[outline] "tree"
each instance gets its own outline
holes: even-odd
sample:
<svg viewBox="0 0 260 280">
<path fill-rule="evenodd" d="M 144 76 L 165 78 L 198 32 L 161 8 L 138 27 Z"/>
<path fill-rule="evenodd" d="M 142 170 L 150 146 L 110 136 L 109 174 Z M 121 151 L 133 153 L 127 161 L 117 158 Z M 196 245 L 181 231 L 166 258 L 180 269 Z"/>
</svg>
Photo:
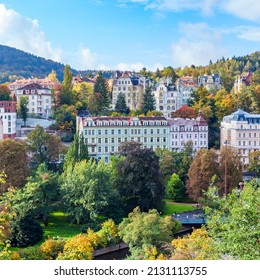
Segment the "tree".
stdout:
<svg viewBox="0 0 260 280">
<path fill-rule="evenodd" d="M 170 178 L 167 183 L 166 188 L 166 197 L 174 200 L 177 201 L 181 200 L 185 195 L 185 189 L 184 184 L 181 180 L 178 175 L 174 173 Z"/>
<path fill-rule="evenodd" d="M 49 80 L 53 81 L 54 82 L 58 82 L 57 74 L 53 69 L 50 74 L 47 76 Z"/>
<path fill-rule="evenodd" d="M 28 161 L 28 155 L 27 157 L 28 148 L 25 142 L 8 139 L 0 140 L 0 172 L 5 174 L 5 183 L 2 183 L 0 195 L 7 190 L 10 186 L 17 187 L 21 187 L 24 185 L 26 178 L 29 174 Z"/>
<path fill-rule="evenodd" d="M 29 178 L 27 183 L 23 189 L 23 192 L 28 195 L 28 199 L 32 204 L 32 208 L 30 214 L 34 213 L 36 217 L 37 216 L 41 217 L 45 226 L 48 226 L 49 214 L 53 211 L 55 207 L 59 202 L 60 194 L 58 182 L 58 175 L 50 170 L 49 172 L 47 165 L 44 163 L 39 165 L 36 171 L 35 175 Z"/>
<path fill-rule="evenodd" d="M 214 150 L 201 149 L 197 152 L 193 161 L 190 166 L 188 173 L 188 180 L 186 184 L 188 194 L 195 202 L 203 195 L 203 191 L 208 189 L 211 179 L 216 173 L 218 169 L 217 156 Z"/>
<path fill-rule="evenodd" d="M 256 172 L 257 176 L 260 176 L 260 151 L 254 151 L 249 154 L 249 165 L 248 170 L 251 171 Z"/>
<path fill-rule="evenodd" d="M 64 69 L 64 75 L 62 85 L 61 92 L 59 97 L 60 105 L 65 105 L 63 104 L 70 105 L 74 105 L 76 101 L 76 96 L 72 89 L 72 81 L 73 75 L 70 71 L 70 66 L 68 65 L 66 65 Z"/>
<path fill-rule="evenodd" d="M 106 80 L 103 76 L 101 70 L 98 74 L 94 87 L 94 93 L 99 93 L 101 97 L 100 104 L 99 112 L 101 112 L 109 107 L 110 100 L 109 93 L 109 89 L 108 84 Z"/>
<path fill-rule="evenodd" d="M 66 210 L 70 217 L 70 220 L 78 224 L 83 223 L 87 223 L 95 221 L 100 213 L 107 204 L 107 200 L 110 190 L 110 176 L 111 171 L 109 166 L 102 160 L 97 163 L 93 160 L 86 161 L 84 160 L 75 164 L 75 166 L 71 165 L 67 167 L 66 171 L 63 175 L 63 177 L 61 189 L 63 194 Z"/>
<path fill-rule="evenodd" d="M 124 94 L 120 92 L 117 97 L 117 101 L 115 106 L 115 110 L 120 113 L 127 114 L 130 112 L 130 111 L 126 104 L 125 96 Z"/>
<path fill-rule="evenodd" d="M 162 175 L 159 168 L 159 159 L 151 149 L 144 148 L 143 150 L 138 144 L 130 143 L 124 143 L 121 148 L 120 155 L 126 155 L 125 159 L 118 164 L 118 177 L 116 181 L 116 187 L 124 205 L 124 209 L 126 213 L 131 212 L 136 206 L 140 207 L 141 211 L 147 211 L 150 209 L 155 209 L 160 210 L 163 204 L 163 200 L 165 192 L 165 188 Z M 127 153 L 121 152 L 129 150 Z M 130 144 L 130 148 L 126 146 Z"/>
<path fill-rule="evenodd" d="M 239 192 L 235 189 L 227 196 L 222 197 L 216 196 L 217 190 L 216 186 L 211 187 L 206 194 L 207 198 L 214 194 L 214 200 L 218 207 L 211 208 L 210 206 L 204 208 L 207 216 L 207 227 L 209 231 L 209 235 L 215 240 L 216 247 L 223 257 L 227 257 L 240 260 L 256 260 L 260 258 L 260 246 L 259 239 L 260 225 L 259 221 L 260 211 L 260 185 L 256 181 L 252 181 L 246 184 L 241 192 Z"/>
<path fill-rule="evenodd" d="M 82 133 L 79 135 L 79 133 L 77 132 L 74 137 L 74 141 L 73 142 L 70 146 L 68 151 L 65 157 L 64 165 L 64 169 L 65 171 L 67 167 L 71 165 L 73 166 L 78 162 L 79 162 L 83 160 L 87 160 L 88 158 L 88 147 L 86 143 L 85 145 L 84 138 L 84 137 Z"/>
<path fill-rule="evenodd" d="M 28 101 L 29 103 L 28 97 L 22 96 L 19 101 L 19 112 L 24 122 L 24 126 L 26 125 L 26 121 L 28 117 L 28 110 L 29 112 L 28 105 Z"/>
<path fill-rule="evenodd" d="M 4 85 L 0 85 L 0 101 L 10 101 L 11 99 L 10 93 L 11 95 L 11 93 L 8 87 Z"/>
<path fill-rule="evenodd" d="M 216 243 L 209 235 L 206 229 L 203 227 L 200 229 L 194 229 L 190 235 L 185 236 L 181 238 L 173 239 L 172 243 L 173 249 L 172 255 L 169 259 L 178 260 L 218 260 L 220 257 L 217 249 L 216 248 Z"/>
<path fill-rule="evenodd" d="M 37 125 L 34 130 L 31 131 L 27 136 L 27 140 L 30 152 L 32 153 L 32 159 L 33 163 L 39 164 L 44 163 L 50 164 L 51 162 L 55 162 L 59 160 L 59 155 L 60 155 L 63 148 L 60 138 L 54 135 L 49 134 L 45 132 L 44 128 L 39 125 Z"/>
<path fill-rule="evenodd" d="M 168 242 L 172 239 L 172 235 L 180 229 L 181 225 L 178 221 L 174 220 L 169 216 L 164 217 L 160 217 L 159 213 L 155 209 L 149 210 L 149 213 L 141 212 L 139 207 L 136 207 L 133 212 L 129 213 L 128 218 L 124 218 L 122 222 L 119 225 L 119 234 L 123 241 L 128 244 L 133 259 L 144 259 L 145 251 L 155 245 L 159 248 L 162 242 Z"/>
<path fill-rule="evenodd" d="M 143 112 L 145 115 L 150 111 L 154 111 L 156 109 L 155 102 L 156 104 L 155 98 L 152 93 L 150 87 L 147 87 L 144 94 L 143 98 L 142 107 L 141 107 Z"/>
<path fill-rule="evenodd" d="M 72 81 L 73 75 L 70 71 L 70 67 L 69 65 L 65 65 L 64 69 L 64 73 L 62 85 L 62 90 L 66 91 L 67 90 L 71 90 L 72 88 Z"/>
</svg>

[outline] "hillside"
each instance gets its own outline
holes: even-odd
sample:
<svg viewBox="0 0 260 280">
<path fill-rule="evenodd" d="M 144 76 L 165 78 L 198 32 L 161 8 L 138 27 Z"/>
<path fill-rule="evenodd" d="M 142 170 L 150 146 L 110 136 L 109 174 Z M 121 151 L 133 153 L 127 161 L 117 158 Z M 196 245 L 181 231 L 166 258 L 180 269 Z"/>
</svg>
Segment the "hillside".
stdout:
<svg viewBox="0 0 260 280">
<path fill-rule="evenodd" d="M 11 76 L 22 77 L 26 78 L 34 76 L 35 77 L 43 78 L 49 74 L 52 70 L 56 71 L 58 79 L 62 81 L 64 65 L 60 63 L 55 62 L 51 60 L 42 58 L 25 52 L 11 47 L 0 45 L 0 83 L 6 82 L 16 78 Z M 76 73 L 76 70 L 70 70 L 72 71 Z"/>
</svg>

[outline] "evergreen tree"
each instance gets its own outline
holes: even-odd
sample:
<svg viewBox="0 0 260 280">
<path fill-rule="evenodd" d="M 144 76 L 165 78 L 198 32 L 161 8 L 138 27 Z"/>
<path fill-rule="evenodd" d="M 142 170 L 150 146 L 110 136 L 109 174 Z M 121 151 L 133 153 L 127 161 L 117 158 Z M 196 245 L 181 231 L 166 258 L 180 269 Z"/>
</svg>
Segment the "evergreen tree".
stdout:
<svg viewBox="0 0 260 280">
<path fill-rule="evenodd" d="M 75 101 L 75 96 L 72 90 L 72 81 L 73 75 L 70 71 L 70 69 L 69 65 L 66 65 L 64 69 L 64 74 L 61 91 L 60 98 L 60 103 L 61 105 L 65 104 L 70 105 L 74 104 L 76 100 Z"/>
<path fill-rule="evenodd" d="M 19 107 L 19 111 L 22 118 L 24 122 L 24 125 L 26 125 L 26 121 L 28 117 L 28 102 L 29 102 L 27 97 L 23 96 L 20 98 Z"/>
<path fill-rule="evenodd" d="M 73 75 L 70 71 L 70 66 L 68 65 L 66 65 L 64 69 L 64 75 L 62 85 L 62 90 L 71 90 L 72 88 L 72 81 Z"/>
<path fill-rule="evenodd" d="M 103 110 L 108 108 L 109 106 L 110 101 L 109 98 L 109 89 L 108 84 L 106 80 L 103 76 L 101 70 L 98 74 L 95 85 L 94 86 L 94 93 L 99 93 L 101 96 L 101 102 L 100 104 L 101 108 L 99 108 L 99 111 L 103 111 Z"/>
<path fill-rule="evenodd" d="M 76 163 L 77 162 L 88 159 L 88 147 L 84 142 L 84 138 L 82 132 L 79 136 L 79 133 L 76 133 L 74 137 L 74 140 L 69 149 L 66 155 L 64 165 L 64 170 L 66 170 L 68 166 L 72 164 L 73 167 Z"/>
<path fill-rule="evenodd" d="M 154 111 L 156 109 L 155 102 L 156 104 L 155 98 L 152 94 L 151 89 L 150 87 L 147 87 L 144 94 L 143 99 L 142 106 L 142 110 L 145 115 L 150 111 Z"/>
<path fill-rule="evenodd" d="M 124 113 L 127 114 L 129 113 L 129 109 L 126 104 L 125 96 L 124 94 L 120 92 L 117 97 L 117 101 L 115 106 L 115 110 L 120 113 Z"/>
</svg>

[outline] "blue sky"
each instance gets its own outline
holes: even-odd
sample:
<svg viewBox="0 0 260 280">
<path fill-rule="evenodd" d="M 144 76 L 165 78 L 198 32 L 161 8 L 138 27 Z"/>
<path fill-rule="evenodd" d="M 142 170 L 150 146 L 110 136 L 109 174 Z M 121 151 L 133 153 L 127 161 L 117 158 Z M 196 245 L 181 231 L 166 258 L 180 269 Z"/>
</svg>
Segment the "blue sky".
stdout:
<svg viewBox="0 0 260 280">
<path fill-rule="evenodd" d="M 131 70 L 139 71 L 143 67 L 152 70 L 169 66 L 176 67 L 183 67 L 187 65 L 207 65 L 211 58 L 214 63 L 218 58 L 244 55 L 260 50 L 260 1 L 256 0 L 72 0 L 6 0 L 0 2 L 0 44 L 12 46 L 30 53 L 67 64 L 78 70 L 95 69 L 108 69 Z"/>
</svg>

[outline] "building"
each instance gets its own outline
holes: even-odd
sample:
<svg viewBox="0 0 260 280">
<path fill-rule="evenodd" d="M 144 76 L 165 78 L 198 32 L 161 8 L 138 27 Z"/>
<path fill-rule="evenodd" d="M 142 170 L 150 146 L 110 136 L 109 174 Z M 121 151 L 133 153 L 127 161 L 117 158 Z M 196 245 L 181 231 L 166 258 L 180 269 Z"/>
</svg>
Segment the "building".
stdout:
<svg viewBox="0 0 260 280">
<path fill-rule="evenodd" d="M 221 81 L 220 76 L 218 72 L 217 72 L 212 75 L 207 75 L 207 74 L 198 77 L 198 84 L 203 86 L 204 87 L 208 90 L 212 90 L 214 89 L 218 90 L 221 89 Z"/>
<path fill-rule="evenodd" d="M 252 73 L 248 73 L 244 76 L 238 76 L 235 81 L 234 84 L 234 93 L 236 94 L 240 92 L 241 92 L 243 86 L 250 86 L 251 82 Z"/>
<path fill-rule="evenodd" d="M 14 96 L 17 89 L 25 86 L 29 84 L 35 83 L 40 85 L 41 87 L 51 89 L 49 90 L 53 89 L 55 91 L 60 91 L 62 86 L 60 82 L 56 82 L 51 80 L 47 78 L 43 79 L 35 78 L 30 78 L 28 79 L 22 79 L 16 80 L 16 81 L 9 84 L 9 88 L 11 92 L 11 96 Z"/>
<path fill-rule="evenodd" d="M 163 117 L 88 117 L 90 116 L 83 117 L 77 116 L 77 130 L 84 135 L 85 142 L 88 146 L 90 156 L 95 158 L 98 160 L 104 157 L 105 161 L 109 161 L 109 155 L 116 154 L 121 143 L 128 141 L 135 141 L 141 143 L 144 148 L 150 148 L 154 150 L 157 148 L 165 148 L 169 149 L 169 128 L 168 121 Z"/>
<path fill-rule="evenodd" d="M 191 76 L 184 76 L 179 78 L 178 78 L 175 83 L 177 91 L 181 93 L 182 97 L 182 105 L 186 105 L 189 99 L 191 94 L 196 91 L 196 90 L 198 86 L 193 77 Z"/>
<path fill-rule="evenodd" d="M 34 114 L 47 118 L 52 114 L 52 96 L 51 89 L 48 87 L 44 87 L 37 83 L 32 83 L 21 87 L 15 90 L 15 95 L 18 103 L 22 95 L 28 97 L 28 113 L 30 114 Z"/>
<path fill-rule="evenodd" d="M 228 116 L 224 117 L 221 123 L 221 147 L 226 145 L 238 149 L 239 153 L 241 157 L 241 161 L 245 164 L 249 164 L 249 156 L 250 152 L 257 151 L 260 149 L 260 114 L 250 114 L 240 109 Z"/>
<path fill-rule="evenodd" d="M 172 83 L 172 79 L 168 77 L 166 78 L 161 78 L 158 82 L 152 89 L 152 94 L 154 95 L 156 102 L 156 111 L 162 112 L 165 117 L 170 117 L 172 112 L 174 112 L 182 106 L 183 102 L 182 93 L 177 90 L 177 86 L 173 84 Z"/>
<path fill-rule="evenodd" d="M 125 97 L 127 107 L 129 107 L 131 111 L 132 110 L 140 109 L 142 104 L 143 96 L 144 93 L 146 88 L 147 87 L 152 85 L 151 79 L 148 79 L 143 76 L 142 76 L 135 74 L 135 75 L 129 72 L 125 72 L 121 73 L 117 73 L 117 77 L 113 79 L 112 92 L 112 109 L 114 109 L 117 101 L 117 97 L 119 93 L 123 93 Z"/>
<path fill-rule="evenodd" d="M 193 151 L 195 152 L 200 149 L 204 148 L 207 149 L 208 147 L 208 125 L 206 121 L 199 112 L 199 116 L 195 119 L 191 119 L 179 118 L 167 119 L 170 126 L 170 150 L 175 152 L 179 152 L 183 151 L 185 143 L 189 141 L 193 142 Z"/>
<path fill-rule="evenodd" d="M 0 139 L 10 138 L 13 139 L 16 137 L 16 120 L 17 116 L 16 109 L 16 102 L 12 101 L 0 101 Z"/>
</svg>

